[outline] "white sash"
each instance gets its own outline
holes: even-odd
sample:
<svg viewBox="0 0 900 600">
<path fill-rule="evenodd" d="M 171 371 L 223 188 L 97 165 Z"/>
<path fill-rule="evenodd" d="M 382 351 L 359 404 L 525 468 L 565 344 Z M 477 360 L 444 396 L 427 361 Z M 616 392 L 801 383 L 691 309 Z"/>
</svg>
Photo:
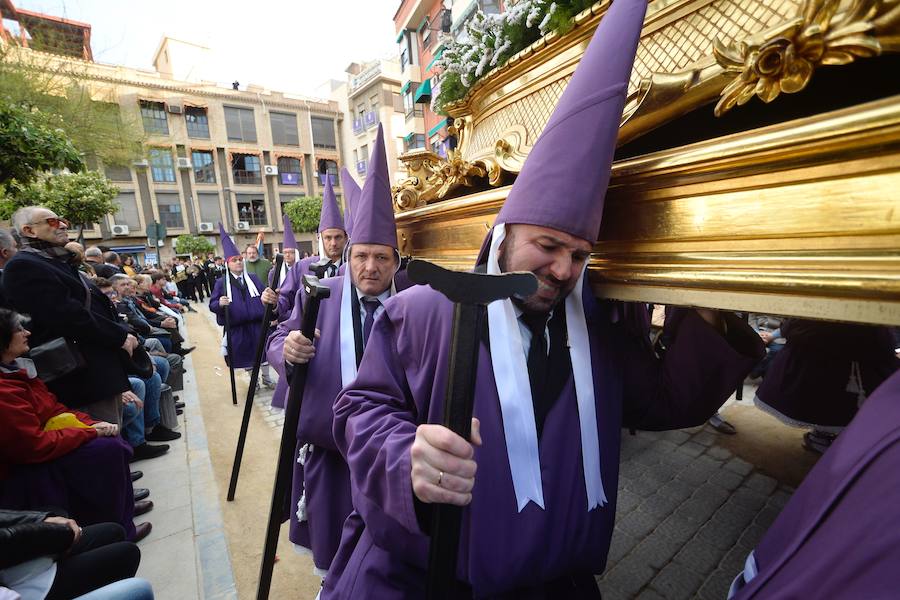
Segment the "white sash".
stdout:
<svg viewBox="0 0 900 600">
<path fill-rule="evenodd" d="M 241 277 L 251 297 L 257 297 L 261 295 L 255 284 L 245 271 L 242 272 Z M 229 299 L 233 301 L 233 298 L 231 284 L 231 271 L 227 269 L 224 275 L 225 279 L 225 294 Z M 222 356 L 227 356 L 227 333 L 226 331 L 221 343 L 221 350 Z"/>
<path fill-rule="evenodd" d="M 488 316 L 492 366 L 501 409 L 508 456 L 519 512 L 531 501 L 545 509 L 541 477 L 540 460 L 533 405 L 523 342 L 512 301 L 508 299 L 488 304 Z M 606 504 L 600 469 L 600 457 L 591 356 L 585 316 L 581 297 L 584 275 L 583 269 L 574 290 L 565 298 L 569 349 L 573 370 L 579 416 L 584 476 L 587 495 L 587 510 Z M 499 248 L 506 235 L 504 223 L 494 226 L 487 267 L 487 274 L 501 274 L 498 258 Z"/>
</svg>

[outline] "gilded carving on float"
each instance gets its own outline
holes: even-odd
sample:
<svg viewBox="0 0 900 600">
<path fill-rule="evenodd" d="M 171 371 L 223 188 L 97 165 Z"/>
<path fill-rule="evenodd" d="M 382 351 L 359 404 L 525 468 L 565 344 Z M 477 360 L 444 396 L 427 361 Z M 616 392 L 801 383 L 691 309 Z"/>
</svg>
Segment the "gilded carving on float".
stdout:
<svg viewBox="0 0 900 600">
<path fill-rule="evenodd" d="M 884 26 L 900 22 L 900 4 L 894 0 L 853 0 L 845 10 L 840 12 L 841 0 L 806 0 L 798 17 L 769 34 L 760 43 L 743 40 L 726 44 L 717 38 L 714 51 L 718 64 L 730 73 L 738 73 L 737 77 L 723 90 L 714 112 L 717 116 L 746 103 L 755 95 L 768 104 L 782 93 L 795 93 L 804 89 L 811 79 L 814 71 L 819 65 L 845 65 L 857 59 L 876 56 L 882 54 L 882 45 L 876 36 L 876 20 L 886 16 L 879 25 Z"/>
<path fill-rule="evenodd" d="M 419 150 L 414 152 L 405 154 L 401 158 L 406 165 L 407 171 L 411 176 L 392 188 L 396 210 L 407 210 L 425 205 L 428 201 L 446 196 L 449 191 L 461 186 L 472 186 L 475 178 L 485 178 L 489 173 L 482 163 L 464 161 L 458 151 L 448 150 L 448 157 L 444 159 L 429 150 Z M 451 135 L 459 135 L 463 132 L 455 124 L 449 128 Z"/>
</svg>

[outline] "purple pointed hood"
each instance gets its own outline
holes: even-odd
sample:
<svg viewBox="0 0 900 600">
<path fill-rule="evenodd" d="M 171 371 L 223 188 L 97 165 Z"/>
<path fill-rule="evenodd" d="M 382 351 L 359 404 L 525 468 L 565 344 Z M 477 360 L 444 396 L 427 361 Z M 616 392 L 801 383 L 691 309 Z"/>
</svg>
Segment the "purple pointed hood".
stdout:
<svg viewBox="0 0 900 600">
<path fill-rule="evenodd" d="M 343 167 L 340 174 L 345 200 L 345 210 L 344 219 L 348 236 L 352 236 L 353 224 L 353 219 L 357 209 L 359 196 L 361 192 L 360 187 L 347 168 Z"/>
<path fill-rule="evenodd" d="M 326 175 L 320 219 L 318 230 L 319 233 L 331 228 L 336 228 L 346 231 L 343 219 L 341 215 L 333 189 L 330 175 Z"/>
<path fill-rule="evenodd" d="M 551 117 L 527 158 L 495 222 L 529 224 L 553 228 L 592 242 L 597 241 L 616 143 L 630 76 L 647 6 L 647 0 L 615 0 L 604 16 Z"/>
<path fill-rule="evenodd" d="M 384 144 L 383 129 L 380 123 L 368 166 L 367 176 L 361 191 L 354 216 L 353 243 L 378 244 L 398 248 L 390 181 Z"/>
<path fill-rule="evenodd" d="M 290 220 L 287 214 L 283 214 L 284 234 L 284 240 L 282 245 L 283 249 L 297 249 L 297 244 Z"/>
<path fill-rule="evenodd" d="M 219 230 L 223 248 L 224 257 L 226 261 L 235 256 L 241 256 L 241 252 L 237 248 L 234 242 L 225 230 L 221 222 L 219 222 Z"/>
</svg>

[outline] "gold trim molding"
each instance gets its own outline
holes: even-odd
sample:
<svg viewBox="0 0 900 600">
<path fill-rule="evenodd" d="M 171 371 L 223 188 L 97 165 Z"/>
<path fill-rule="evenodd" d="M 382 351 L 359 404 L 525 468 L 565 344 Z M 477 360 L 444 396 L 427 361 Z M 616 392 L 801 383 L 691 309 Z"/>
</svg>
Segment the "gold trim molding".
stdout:
<svg viewBox="0 0 900 600">
<path fill-rule="evenodd" d="M 615 163 L 599 238 L 588 269 L 594 292 L 610 298 L 765 312 L 839 320 L 900 325 L 900 177 L 900 95 L 858 106 Z M 399 212 L 397 220 L 402 253 L 429 259 L 453 268 L 470 269 L 480 246 L 510 188 L 505 186 Z"/>
</svg>

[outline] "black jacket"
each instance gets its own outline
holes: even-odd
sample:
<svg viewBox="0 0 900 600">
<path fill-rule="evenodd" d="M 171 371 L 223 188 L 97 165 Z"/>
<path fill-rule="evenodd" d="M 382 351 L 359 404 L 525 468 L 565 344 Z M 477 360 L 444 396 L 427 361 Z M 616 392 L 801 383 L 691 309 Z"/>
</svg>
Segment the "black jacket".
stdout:
<svg viewBox="0 0 900 600">
<path fill-rule="evenodd" d="M 115 275 L 124 273 L 123 272 L 120 267 L 109 263 L 105 263 L 98 265 L 94 265 L 94 270 L 98 277 L 109 279 Z"/>
<path fill-rule="evenodd" d="M 129 381 L 122 365 L 120 349 L 127 336 L 127 326 L 121 322 L 115 309 L 107 297 L 93 284 L 87 284 L 91 292 L 90 311 L 85 308 L 86 291 L 75 266 L 26 251 L 20 251 L 6 266 L 3 273 L 3 288 L 13 308 L 21 313 L 30 315 L 32 335 L 29 342 L 32 347 L 57 337 L 65 337 L 75 341 L 86 360 L 87 366 L 52 382 L 48 386 L 64 405 L 78 407 L 130 390 Z"/>
<path fill-rule="evenodd" d="M 74 532 L 66 525 L 42 522 L 51 514 L 43 512 L 0 510 L 0 570 L 43 556 L 52 556 L 62 554 L 71 546 L 74 539 Z"/>
</svg>

